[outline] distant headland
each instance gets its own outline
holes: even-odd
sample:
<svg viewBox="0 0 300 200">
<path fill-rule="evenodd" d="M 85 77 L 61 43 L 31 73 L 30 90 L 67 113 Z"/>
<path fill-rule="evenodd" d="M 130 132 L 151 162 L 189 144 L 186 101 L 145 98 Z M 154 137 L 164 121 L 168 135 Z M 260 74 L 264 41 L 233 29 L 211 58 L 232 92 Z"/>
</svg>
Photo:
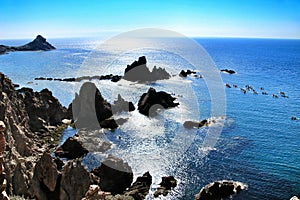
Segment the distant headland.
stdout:
<svg viewBox="0 0 300 200">
<path fill-rule="evenodd" d="M 33 40 L 33 41 L 21 46 L 10 46 L 0 45 L 0 55 L 3 54 L 10 52 L 19 51 L 45 51 L 52 50 L 56 49 L 56 48 L 46 41 L 46 40 L 43 36 L 39 35 Z"/>
</svg>

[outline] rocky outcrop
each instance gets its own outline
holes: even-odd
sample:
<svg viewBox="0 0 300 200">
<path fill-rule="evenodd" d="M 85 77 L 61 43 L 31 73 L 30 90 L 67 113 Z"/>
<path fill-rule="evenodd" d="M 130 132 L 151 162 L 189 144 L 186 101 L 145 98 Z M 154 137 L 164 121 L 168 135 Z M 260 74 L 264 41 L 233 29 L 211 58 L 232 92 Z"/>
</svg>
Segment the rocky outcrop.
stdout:
<svg viewBox="0 0 300 200">
<path fill-rule="evenodd" d="M 60 199 L 75 200 L 81 200 L 85 195 L 89 188 L 90 182 L 90 178 L 89 173 L 82 165 L 79 159 L 73 161 L 69 161 L 64 167 L 62 172 L 62 176 L 60 186 Z"/>
<path fill-rule="evenodd" d="M 55 125 L 63 117 L 59 117 L 59 113 L 64 113 L 64 110 L 51 94 L 46 90 L 36 93 L 29 89 L 22 89 L 18 91 L 15 90 L 14 85 L 4 74 L 0 73 L 0 120 L 4 122 L 6 129 L 4 133 L 6 144 L 5 152 L 3 153 L 4 157 L 5 177 L 7 181 L 7 186 L 6 191 L 8 195 L 14 195 L 27 196 L 30 183 L 34 173 L 34 165 L 39 159 L 48 147 L 50 145 L 45 138 L 52 135 L 48 128 L 49 125 Z M 37 129 L 36 125 L 31 124 L 30 119 L 39 119 L 43 122 L 40 129 Z M 36 110 L 35 112 L 27 113 L 31 108 Z M 51 117 L 45 116 L 44 112 L 48 113 Z M 41 132 L 33 132 L 33 130 L 43 130 Z M 31 101 L 34 105 L 29 105 Z"/>
<path fill-rule="evenodd" d="M 244 184 L 239 182 L 223 180 L 224 181 L 217 181 L 209 184 L 202 188 L 199 193 L 195 196 L 195 200 L 213 200 L 226 198 L 230 196 L 238 193 L 243 190 L 247 189 L 247 186 Z"/>
<path fill-rule="evenodd" d="M 25 105 L 25 110 L 29 117 L 29 124 L 31 131 L 36 132 L 49 132 L 48 126 L 56 126 L 62 124 L 62 120 L 66 118 L 71 118 L 67 112 L 67 109 L 61 105 L 57 98 L 52 95 L 52 92 L 47 89 L 44 89 L 39 92 L 35 92 L 30 88 L 22 88 L 18 90 L 20 96 Z"/>
<path fill-rule="evenodd" d="M 135 107 L 133 103 L 131 102 L 126 101 L 122 98 L 120 94 L 118 94 L 118 96 L 117 100 L 115 100 L 112 106 L 112 110 L 114 114 L 124 112 L 130 112 L 135 110 Z"/>
<path fill-rule="evenodd" d="M 134 61 L 131 65 L 127 65 L 127 66 L 124 73 L 123 79 L 130 81 L 137 82 L 148 82 L 160 80 L 169 79 L 171 76 L 166 70 L 162 68 L 154 66 L 153 70 L 151 72 L 147 66 L 147 61 L 145 56 L 140 56 L 142 57 L 139 57 L 138 61 Z"/>
<path fill-rule="evenodd" d="M 19 51 L 37 51 L 44 50 L 42 51 L 54 50 L 55 48 L 55 47 L 51 45 L 51 44 L 47 42 L 45 38 L 40 35 L 39 35 L 31 42 L 29 42 L 29 43 L 22 46 L 12 47 L 10 46 L 0 45 L 0 54 L 3 54 L 8 52 Z"/>
<path fill-rule="evenodd" d="M 236 72 L 234 70 L 226 69 L 222 69 L 219 71 L 230 74 L 235 74 Z"/>
<path fill-rule="evenodd" d="M 49 153 L 44 153 L 40 160 L 36 164 L 34 169 L 34 173 L 33 177 L 31 181 L 31 185 L 29 191 L 30 195 L 35 198 L 40 200 L 57 199 L 59 198 L 59 182 L 60 174 L 57 169 L 57 166 L 54 160 Z"/>
<path fill-rule="evenodd" d="M 142 176 L 137 178 L 135 182 L 128 188 L 124 194 L 126 196 L 131 196 L 136 200 L 141 200 L 146 199 L 144 198 L 148 195 L 150 188 L 150 187 L 152 183 L 152 177 L 149 172 L 147 172 Z"/>
<path fill-rule="evenodd" d="M 173 97 L 169 94 L 163 91 L 155 92 L 157 91 L 153 88 L 150 88 L 147 93 L 144 93 L 139 100 L 138 105 L 138 109 L 141 114 L 148 116 L 154 116 L 156 115 L 158 110 L 163 108 L 165 109 L 175 107 L 179 105 L 179 103 L 175 103 L 176 98 Z"/>
<path fill-rule="evenodd" d="M 3 121 L 0 121 L 0 199 L 3 200 L 7 200 L 9 199 L 7 194 L 6 191 L 7 182 L 5 178 L 4 165 L 4 159 L 3 154 L 5 150 L 6 144 L 4 133 L 6 127 Z"/>
<path fill-rule="evenodd" d="M 68 109 L 72 109 L 73 116 L 77 130 L 78 129 L 86 128 L 91 129 L 98 129 L 99 127 L 106 128 L 114 129 L 118 127 L 118 126 L 114 119 L 112 119 L 113 114 L 112 111 L 111 104 L 104 99 L 94 83 L 89 82 L 85 82 L 81 87 L 79 94 L 75 93 L 75 98 L 72 102 L 72 106 L 71 104 Z"/>
<path fill-rule="evenodd" d="M 196 74 L 196 72 L 194 71 L 192 71 L 188 69 L 187 71 L 181 70 L 180 74 L 178 75 L 181 77 L 187 77 L 187 76 L 192 74 Z"/>
<path fill-rule="evenodd" d="M 61 146 L 57 148 L 55 152 L 55 156 L 59 156 L 57 157 L 72 159 L 79 158 L 85 155 L 89 152 L 86 148 L 84 148 L 82 143 L 79 139 L 78 136 L 74 136 L 69 138 L 61 145 Z"/>
<path fill-rule="evenodd" d="M 159 185 L 161 186 L 159 187 L 158 187 L 154 194 L 154 197 L 158 197 L 160 195 L 166 196 L 169 193 L 171 189 L 176 187 L 177 185 L 177 180 L 172 176 L 168 176 L 166 177 L 162 177 L 162 181 Z"/>
<path fill-rule="evenodd" d="M 121 159 L 115 157 L 111 155 L 110 155 L 101 163 L 100 167 L 96 168 L 91 171 L 91 173 L 98 177 L 100 177 L 100 187 L 103 191 L 107 192 L 111 192 L 113 194 L 122 194 L 131 184 L 133 180 L 133 173 L 131 167 Z"/>
</svg>

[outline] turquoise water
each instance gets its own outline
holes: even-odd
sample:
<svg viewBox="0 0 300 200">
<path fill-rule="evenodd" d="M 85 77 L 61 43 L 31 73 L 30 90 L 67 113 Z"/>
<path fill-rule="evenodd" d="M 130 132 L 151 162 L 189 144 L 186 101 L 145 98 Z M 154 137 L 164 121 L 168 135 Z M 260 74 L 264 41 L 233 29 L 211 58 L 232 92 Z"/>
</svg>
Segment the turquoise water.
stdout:
<svg viewBox="0 0 300 200">
<path fill-rule="evenodd" d="M 245 89 L 245 85 L 252 85 L 259 94 L 255 95 L 250 92 L 243 94 L 239 88 L 226 88 L 226 118 L 225 125 L 217 144 L 206 157 L 202 158 L 199 144 L 203 141 L 204 131 L 188 132 L 194 139 L 188 150 L 181 155 L 180 159 L 174 159 L 171 151 L 168 157 L 160 151 L 162 147 L 167 145 L 181 131 L 180 124 L 185 117 L 190 115 L 191 120 L 197 118 L 193 112 L 188 113 L 176 109 L 165 113 L 172 120 L 166 120 L 163 124 L 141 117 L 136 113 L 131 114 L 132 124 L 126 125 L 115 132 L 106 132 L 107 139 L 113 142 L 115 149 L 109 151 L 120 156 L 126 155 L 124 159 L 133 167 L 135 177 L 148 170 L 154 175 L 154 181 L 159 182 L 159 177 L 163 175 L 174 175 L 179 181 L 179 186 L 164 199 L 193 199 L 194 195 L 205 185 L 215 180 L 232 179 L 246 183 L 249 189 L 239 195 L 236 199 L 288 199 L 294 195 L 300 196 L 300 121 L 290 121 L 291 116 L 300 116 L 300 40 L 248 39 L 199 38 L 195 40 L 205 48 L 219 69 L 227 68 L 235 70 L 237 74 L 232 75 L 220 73 L 224 83 L 235 84 Z M 42 52 L 16 52 L 0 56 L 0 71 L 9 76 L 14 82 L 24 86 L 40 90 L 46 87 L 53 91 L 54 95 L 66 106 L 71 102 L 80 84 L 63 82 L 34 81 L 35 76 L 54 77 L 61 78 L 78 76 L 78 73 L 93 73 L 97 75 L 97 69 L 90 71 L 82 69 L 82 63 L 90 54 L 99 42 L 94 39 L 49 39 L 50 43 L 57 47 L 56 51 Z M 163 66 L 167 65 L 174 66 L 175 71 L 179 69 L 191 67 L 183 60 L 169 53 L 150 49 L 143 51 L 128 52 L 112 62 L 113 72 L 118 73 L 118 69 L 130 63 L 139 56 L 146 55 L 150 65 Z M 188 78 L 198 99 L 198 104 L 191 104 L 185 111 L 200 108 L 201 119 L 210 117 L 210 96 L 202 79 Z M 149 85 L 127 85 L 123 82 L 117 86 L 107 82 L 96 82 L 104 96 L 112 101 L 111 87 L 119 88 L 122 95 L 136 103 L 140 94 L 146 91 Z M 178 80 L 176 79 L 171 83 L 159 82 L 150 86 L 178 94 L 187 89 L 178 87 Z M 96 164 L 95 155 L 89 155 L 84 161 L 88 167 Z M 23 40 L 7 41 L 0 41 L 0 43 L 8 45 L 20 45 L 28 42 Z M 139 160 L 147 156 L 154 159 L 152 163 L 145 162 L 140 164 Z M 158 129 L 164 125 L 164 136 L 151 129 Z M 136 130 L 133 126 L 137 121 L 141 121 L 141 128 Z M 284 91 L 289 98 L 280 98 L 279 91 Z M 185 97 L 178 97 L 178 102 L 189 103 Z M 260 86 L 270 95 L 261 95 Z M 122 142 L 116 139 L 117 134 L 122 136 Z M 72 130 L 68 129 L 66 134 L 74 134 Z M 272 94 L 278 94 L 279 98 L 272 98 Z M 146 136 L 140 139 L 140 131 Z M 105 155 L 97 155 L 102 159 Z M 178 112 L 182 113 L 179 118 Z"/>
</svg>

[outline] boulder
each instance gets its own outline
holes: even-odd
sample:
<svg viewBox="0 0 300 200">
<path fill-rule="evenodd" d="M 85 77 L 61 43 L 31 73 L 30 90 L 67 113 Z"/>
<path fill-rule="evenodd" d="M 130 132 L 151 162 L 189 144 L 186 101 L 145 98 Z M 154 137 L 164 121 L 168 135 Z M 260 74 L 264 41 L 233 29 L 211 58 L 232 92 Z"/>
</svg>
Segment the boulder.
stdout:
<svg viewBox="0 0 300 200">
<path fill-rule="evenodd" d="M 57 157 L 72 159 L 79 158 L 85 155 L 89 152 L 86 148 L 84 148 L 82 143 L 77 136 L 73 136 L 73 137 L 68 138 L 61 146 L 57 148 L 55 152 L 55 156 L 59 156 Z"/>
<path fill-rule="evenodd" d="M 156 92 L 156 91 L 154 88 L 150 88 L 147 93 L 144 93 L 140 98 L 138 104 L 138 109 L 141 114 L 148 116 L 154 116 L 156 115 L 158 110 L 162 108 L 166 109 L 169 108 L 175 107 L 179 105 L 179 103 L 174 103 L 174 102 L 176 99 L 169 94 L 163 91 Z"/>
<path fill-rule="evenodd" d="M 173 188 L 177 186 L 177 180 L 172 176 L 168 176 L 166 177 L 162 177 L 162 181 L 159 185 L 161 186 L 159 187 L 158 187 L 154 194 L 154 197 L 158 197 L 160 195 L 166 196 L 170 191 Z"/>
<path fill-rule="evenodd" d="M 117 125 L 112 118 L 109 122 L 103 122 L 104 121 L 112 117 L 113 113 L 112 114 L 111 104 L 104 99 L 94 83 L 89 82 L 85 82 L 81 87 L 79 94 L 75 94 L 75 98 L 72 102 L 72 105 L 69 106 L 69 109 L 72 109 L 73 116 L 75 123 L 77 129 L 87 128 L 90 129 L 107 128 L 116 129 Z M 69 114 L 72 111 L 68 110 Z"/>
<path fill-rule="evenodd" d="M 60 188 L 60 194 L 59 199 L 70 200 L 81 200 L 85 195 L 89 188 L 90 183 L 90 179 L 89 172 L 82 166 L 81 162 L 77 159 L 75 160 L 69 161 L 64 167 L 62 173 Z"/>
<path fill-rule="evenodd" d="M 131 196 L 136 200 L 141 200 L 146 199 L 144 198 L 148 195 L 150 188 L 150 187 L 152 183 L 152 177 L 149 172 L 147 172 L 141 176 L 136 179 L 136 180 L 124 193 L 125 196 Z"/>
<path fill-rule="evenodd" d="M 199 193 L 195 196 L 195 200 L 212 200 L 221 199 L 229 197 L 234 194 L 238 193 L 241 191 L 246 189 L 248 187 L 244 184 L 239 182 L 223 180 L 224 181 L 217 181 L 209 184 L 202 188 Z"/>
<path fill-rule="evenodd" d="M 100 177 L 100 187 L 103 191 L 107 192 L 111 192 L 113 195 L 118 194 L 122 194 L 131 184 L 133 180 L 133 173 L 131 167 L 121 159 L 115 157 L 111 155 L 109 155 L 101 164 L 99 167 L 92 170 L 91 173 L 98 177 Z"/>
</svg>

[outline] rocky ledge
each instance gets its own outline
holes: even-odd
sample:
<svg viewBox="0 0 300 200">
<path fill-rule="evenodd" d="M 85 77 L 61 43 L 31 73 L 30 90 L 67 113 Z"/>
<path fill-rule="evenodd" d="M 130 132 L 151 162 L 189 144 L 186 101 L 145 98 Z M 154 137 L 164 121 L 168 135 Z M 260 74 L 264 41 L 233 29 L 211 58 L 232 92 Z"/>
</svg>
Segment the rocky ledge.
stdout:
<svg viewBox="0 0 300 200">
<path fill-rule="evenodd" d="M 54 50 L 55 48 L 55 47 L 51 45 L 51 44 L 47 42 L 45 38 L 40 35 L 38 35 L 33 41 L 26 44 L 22 46 L 18 46 L 14 47 L 15 46 L 10 46 L 0 45 L 0 55 L 8 52 L 21 51 L 43 51 Z"/>
</svg>

